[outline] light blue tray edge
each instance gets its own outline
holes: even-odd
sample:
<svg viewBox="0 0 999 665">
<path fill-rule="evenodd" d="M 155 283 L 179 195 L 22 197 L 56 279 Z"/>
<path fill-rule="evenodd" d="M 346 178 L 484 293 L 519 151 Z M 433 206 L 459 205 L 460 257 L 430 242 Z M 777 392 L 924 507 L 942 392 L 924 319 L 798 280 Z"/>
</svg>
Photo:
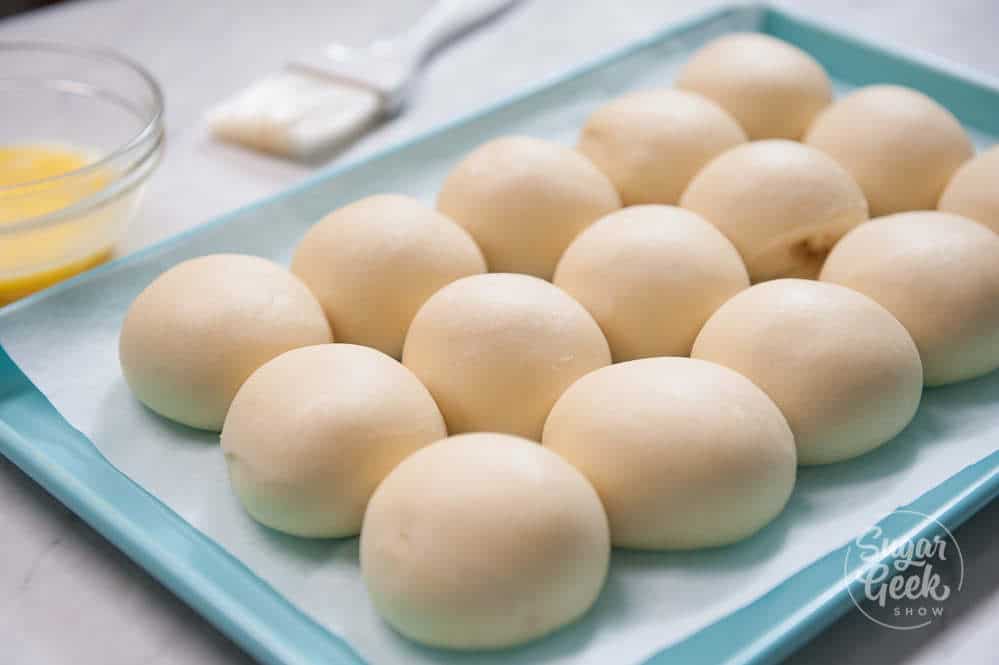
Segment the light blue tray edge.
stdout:
<svg viewBox="0 0 999 665">
<path fill-rule="evenodd" d="M 71 427 L 0 348 L 0 452 L 242 647 L 267 665 L 304 665 L 321 662 L 336 665 L 363 665 L 364 661 L 345 642 L 306 617 L 238 561 L 109 464 L 86 437 Z M 295 195 L 364 162 L 376 159 L 469 122 L 660 41 L 670 39 L 736 12 L 758 12 L 762 30 L 799 44 L 833 69 L 860 57 L 870 81 L 853 72 L 856 82 L 894 81 L 923 89 L 946 101 L 965 122 L 999 134 L 999 84 L 983 76 L 940 61 L 888 51 L 855 37 L 765 5 L 736 5 L 692 18 L 487 108 L 368 157 L 325 170 L 282 194 L 250 205 L 6 308 L 1 313 L 13 312 L 53 293 L 81 285 L 98 273 L 149 254 L 161 252 L 210 226 L 219 225 L 251 208 Z M 752 603 L 681 642 L 656 654 L 647 662 L 662 665 L 688 663 L 762 664 L 774 662 L 791 652 L 849 608 L 849 599 L 843 578 L 842 549 L 825 556 Z M 907 506 L 953 529 L 999 494 L 999 452 L 971 465 Z M 930 518 L 916 528 L 928 534 L 939 528 Z M 879 67 L 870 67 L 869 58 L 874 57 Z"/>
</svg>

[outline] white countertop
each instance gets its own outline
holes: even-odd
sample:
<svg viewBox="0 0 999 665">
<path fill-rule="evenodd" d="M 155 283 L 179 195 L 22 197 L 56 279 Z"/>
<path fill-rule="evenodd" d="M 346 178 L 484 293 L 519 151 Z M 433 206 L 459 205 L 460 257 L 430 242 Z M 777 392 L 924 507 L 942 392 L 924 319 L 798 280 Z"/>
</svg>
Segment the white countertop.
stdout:
<svg viewBox="0 0 999 665">
<path fill-rule="evenodd" d="M 353 3 L 305 0 L 291 2 L 171 0 L 79 0 L 0 22 L 0 39 L 35 38 L 89 42 L 113 47 L 134 57 L 158 76 L 167 98 L 167 146 L 163 162 L 151 181 L 144 207 L 120 249 L 128 252 L 289 186 L 311 172 L 309 168 L 215 144 L 205 134 L 199 118 L 206 107 L 281 64 L 291 54 L 332 41 L 360 44 L 404 27 L 429 5 L 430 0 L 371 0 Z M 0 665 L 234 665 L 252 660 L 0 456 Z M 448 50 L 426 70 L 407 113 L 358 142 L 339 158 L 370 151 L 469 111 L 647 33 L 671 21 L 718 3 L 705 0 L 639 0 L 566 4 L 552 0 L 530 0 Z M 999 543 L 993 528 L 999 521 L 998 501 L 955 532 L 966 561 L 968 583 L 944 619 L 921 631 L 902 632 L 883 629 L 853 611 L 787 661 L 794 665 L 875 665 L 959 662 L 963 665 L 995 664 L 999 638 L 994 626 L 999 610 Z M 947 3 L 918 0 L 807 0 L 795 8 L 895 45 L 931 52 L 999 77 L 999 1 L 963 0 Z"/>
</svg>

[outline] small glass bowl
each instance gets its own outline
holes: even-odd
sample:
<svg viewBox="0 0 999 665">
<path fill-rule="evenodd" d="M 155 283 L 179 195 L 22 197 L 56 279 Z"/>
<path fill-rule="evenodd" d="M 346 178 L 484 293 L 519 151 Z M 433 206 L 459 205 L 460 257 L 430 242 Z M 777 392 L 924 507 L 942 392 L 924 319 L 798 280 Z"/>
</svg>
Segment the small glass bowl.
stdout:
<svg viewBox="0 0 999 665">
<path fill-rule="evenodd" d="M 0 306 L 105 261 L 137 210 L 145 181 L 158 163 L 164 139 L 163 98 L 158 84 L 146 70 L 120 54 L 93 48 L 42 42 L 0 42 L 0 109 L 4 109 L 0 132 L 0 147 L 58 145 L 86 155 L 86 165 L 59 175 L 0 187 Z"/>
</svg>

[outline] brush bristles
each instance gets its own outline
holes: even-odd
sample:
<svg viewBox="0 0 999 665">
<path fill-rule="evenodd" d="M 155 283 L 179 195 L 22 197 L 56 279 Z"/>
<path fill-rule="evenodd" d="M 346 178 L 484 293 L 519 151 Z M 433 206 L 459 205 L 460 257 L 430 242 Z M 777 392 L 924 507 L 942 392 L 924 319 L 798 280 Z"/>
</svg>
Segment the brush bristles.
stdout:
<svg viewBox="0 0 999 665">
<path fill-rule="evenodd" d="M 260 80 L 208 113 L 207 122 L 212 133 L 220 139 L 256 150 L 293 158 L 304 158 L 330 148 L 360 132 L 377 116 L 381 105 L 379 97 L 373 91 L 290 70 Z"/>
</svg>

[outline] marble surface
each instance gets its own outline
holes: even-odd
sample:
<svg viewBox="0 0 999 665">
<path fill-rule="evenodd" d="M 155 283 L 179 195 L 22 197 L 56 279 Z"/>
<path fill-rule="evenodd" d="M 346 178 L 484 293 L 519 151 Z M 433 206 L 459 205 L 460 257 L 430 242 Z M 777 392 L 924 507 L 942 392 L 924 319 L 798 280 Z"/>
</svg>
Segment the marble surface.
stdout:
<svg viewBox="0 0 999 665">
<path fill-rule="evenodd" d="M 429 0 L 373 0 L 350 3 L 297 0 L 292 3 L 240 0 L 207 3 L 199 0 L 82 0 L 0 21 L 0 39 L 33 38 L 83 41 L 115 47 L 142 62 L 160 79 L 166 94 L 168 143 L 163 163 L 150 185 L 143 211 L 120 247 L 125 253 L 289 186 L 311 172 L 311 167 L 258 156 L 211 142 L 199 120 L 204 109 L 266 72 L 278 68 L 289 54 L 332 41 L 362 43 L 405 27 L 429 5 Z M 231 665 L 252 663 L 251 659 L 1 457 L 0 460 L 0 665 Z M 364 153 L 418 132 L 625 43 L 664 24 L 717 3 L 705 0 L 644 0 L 574 3 L 570 12 L 558 0 L 530 0 L 448 50 L 428 68 L 405 115 L 371 133 L 337 158 Z M 999 510 L 997 501 L 955 532 L 966 559 L 968 584 L 945 619 L 926 629 L 909 633 L 881 629 L 853 611 L 787 660 L 788 665 L 992 664 L 999 644 L 994 626 L 999 610 L 999 540 L 993 536 Z M 999 77 L 999 1 L 961 0 L 947 3 L 922 0 L 808 0 L 793 4 L 799 10 L 846 26 L 884 42 L 934 53 Z"/>
</svg>

